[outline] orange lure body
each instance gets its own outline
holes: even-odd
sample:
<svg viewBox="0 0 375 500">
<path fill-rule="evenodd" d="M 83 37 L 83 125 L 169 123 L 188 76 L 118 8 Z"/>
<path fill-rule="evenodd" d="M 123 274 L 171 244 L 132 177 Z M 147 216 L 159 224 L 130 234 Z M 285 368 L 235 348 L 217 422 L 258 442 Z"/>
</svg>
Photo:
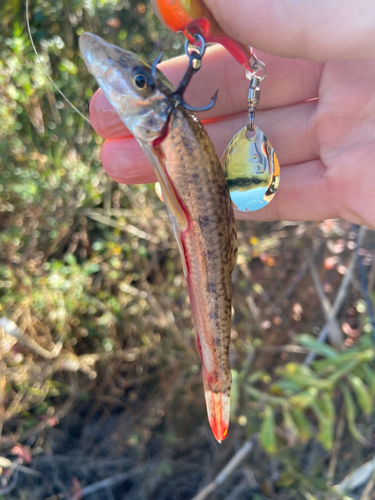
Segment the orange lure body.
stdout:
<svg viewBox="0 0 375 500">
<path fill-rule="evenodd" d="M 237 61 L 247 69 L 251 71 L 249 61 L 252 55 L 252 51 L 249 47 L 234 40 L 224 33 L 211 13 L 201 0 L 151 0 L 155 12 L 159 19 L 169 28 L 175 32 L 182 31 L 191 42 L 195 41 L 193 35 L 198 33 L 202 35 L 208 43 L 218 43 L 225 47 Z"/>
</svg>

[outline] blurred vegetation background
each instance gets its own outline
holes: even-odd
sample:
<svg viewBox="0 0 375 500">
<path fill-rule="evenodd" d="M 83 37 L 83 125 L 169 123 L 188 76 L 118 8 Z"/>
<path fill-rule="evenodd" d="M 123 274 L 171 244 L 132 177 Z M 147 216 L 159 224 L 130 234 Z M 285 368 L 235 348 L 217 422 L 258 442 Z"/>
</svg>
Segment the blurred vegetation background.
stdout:
<svg viewBox="0 0 375 500">
<path fill-rule="evenodd" d="M 52 87 L 31 47 L 26 28 L 24 1 L 3 0 L 0 6 L 0 320 L 0 385 L 1 457 L 0 499 L 56 500 L 61 499 L 268 499 L 373 498 L 375 463 L 359 467 L 374 456 L 374 404 L 375 388 L 372 305 L 375 277 L 374 234 L 341 221 L 326 221 L 320 224 L 268 223 L 239 223 L 239 260 L 233 276 L 233 319 L 231 361 L 233 370 L 232 419 L 228 438 L 219 446 L 211 435 L 207 419 L 188 297 L 177 249 L 166 211 L 150 186 L 127 186 L 115 184 L 103 173 L 100 162 L 101 140 Z M 163 51 L 169 58 L 182 52 L 183 38 L 171 33 L 158 23 L 148 2 L 137 0 L 31 1 L 29 22 L 40 59 L 59 89 L 87 116 L 89 99 L 97 87 L 78 54 L 78 36 L 89 30 L 124 48 L 140 52 L 150 60 Z M 246 444 L 248 455 L 200 496 L 195 497 Z M 351 481 L 339 482 L 354 469 Z"/>
</svg>

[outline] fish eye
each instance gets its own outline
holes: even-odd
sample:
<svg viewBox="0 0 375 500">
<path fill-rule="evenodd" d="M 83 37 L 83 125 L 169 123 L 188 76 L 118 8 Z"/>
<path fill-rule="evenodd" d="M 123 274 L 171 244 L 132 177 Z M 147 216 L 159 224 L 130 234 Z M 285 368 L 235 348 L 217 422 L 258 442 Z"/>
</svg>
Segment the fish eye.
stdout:
<svg viewBox="0 0 375 500">
<path fill-rule="evenodd" d="M 147 86 L 148 83 L 147 80 L 146 76 L 142 74 L 139 74 L 134 77 L 134 81 L 136 85 L 140 90 L 144 90 Z"/>
</svg>

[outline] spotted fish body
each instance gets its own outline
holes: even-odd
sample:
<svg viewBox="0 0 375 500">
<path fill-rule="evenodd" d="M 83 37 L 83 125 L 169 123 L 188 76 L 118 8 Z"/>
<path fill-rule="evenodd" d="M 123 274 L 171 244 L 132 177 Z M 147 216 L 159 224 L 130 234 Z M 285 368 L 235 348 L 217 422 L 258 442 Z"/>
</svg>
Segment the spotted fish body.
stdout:
<svg viewBox="0 0 375 500">
<path fill-rule="evenodd" d="M 225 176 L 211 141 L 201 123 L 180 104 L 176 103 L 170 95 L 174 88 L 158 70 L 156 83 L 153 79 L 150 65 L 135 55 L 106 43 L 95 35 L 84 33 L 80 39 L 81 52 L 89 70 L 96 78 L 99 84 L 125 124 L 141 145 L 157 176 L 170 216 L 178 245 L 187 282 L 195 326 L 197 347 L 202 360 L 204 388 L 209 421 L 216 439 L 220 441 L 226 437 L 229 421 L 229 403 L 231 380 L 229 357 L 231 314 L 231 274 L 236 261 L 237 247 L 236 228 Z M 148 85 L 139 90 L 136 81 L 140 74 Z"/>
</svg>

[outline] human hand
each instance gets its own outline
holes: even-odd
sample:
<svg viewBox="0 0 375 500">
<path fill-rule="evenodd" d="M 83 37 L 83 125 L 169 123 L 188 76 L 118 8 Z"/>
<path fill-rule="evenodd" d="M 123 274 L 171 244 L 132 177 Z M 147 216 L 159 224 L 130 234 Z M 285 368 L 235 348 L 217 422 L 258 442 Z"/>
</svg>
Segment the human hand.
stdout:
<svg viewBox="0 0 375 500">
<path fill-rule="evenodd" d="M 324 0 L 293 2 L 270 0 L 232 0 L 229 10 L 227 0 L 205 0 L 224 30 L 233 37 L 269 53 L 256 52 L 258 58 L 266 63 L 268 77 L 262 82 L 262 97 L 254 121 L 268 136 L 278 156 L 281 167 L 281 179 L 279 191 L 271 203 L 260 211 L 235 214 L 240 218 L 256 220 L 317 220 L 339 217 L 375 228 L 375 212 L 372 208 L 375 202 L 375 34 L 372 21 L 375 17 L 375 5 L 372 0 L 362 0 L 354 5 L 348 1 Z M 219 87 L 219 97 L 214 108 L 201 116 L 220 156 L 230 140 L 247 122 L 247 93 L 248 83 L 243 69 L 221 46 L 208 49 L 199 73 L 193 78 L 185 97 L 190 104 L 200 106 L 207 104 L 215 91 Z M 91 102 L 91 121 L 96 131 L 107 139 L 102 152 L 103 167 L 118 182 L 130 184 L 155 182 L 155 176 L 143 153 L 101 91 L 97 91 Z M 174 84 L 179 83 L 188 62 L 185 56 L 161 64 L 160 68 Z M 276 56 L 303 58 L 299 59 L 282 59 Z M 247 21 L 256 18 L 256 22 Z"/>
</svg>

